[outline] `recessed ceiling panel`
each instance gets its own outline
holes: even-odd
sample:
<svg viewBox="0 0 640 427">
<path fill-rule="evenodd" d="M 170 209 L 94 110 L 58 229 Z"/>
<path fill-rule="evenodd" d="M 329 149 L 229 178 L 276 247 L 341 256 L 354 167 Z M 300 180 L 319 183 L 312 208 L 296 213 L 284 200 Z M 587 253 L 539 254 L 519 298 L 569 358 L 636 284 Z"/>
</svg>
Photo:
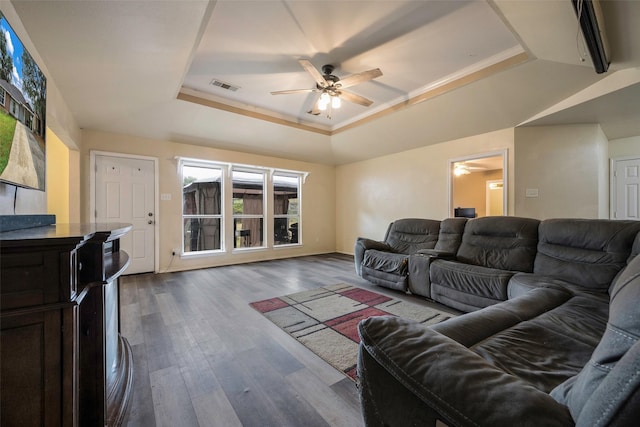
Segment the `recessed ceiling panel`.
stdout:
<svg viewBox="0 0 640 427">
<path fill-rule="evenodd" d="M 414 96 L 439 85 L 487 67 L 524 51 L 514 36 L 486 2 L 472 1 L 385 1 L 372 3 L 356 1 L 218 1 L 184 81 L 183 88 L 212 96 L 218 101 L 251 111 L 257 110 L 299 123 L 312 123 L 335 129 L 341 125 L 404 102 Z M 271 95 L 275 91 L 317 88 L 313 77 L 300 66 L 298 59 L 309 59 L 319 71 L 326 64 L 335 65 L 334 75 L 340 78 L 380 67 L 383 76 L 351 87 L 349 91 L 374 101 L 370 107 L 343 101 L 340 109 L 315 115 L 308 114 L 320 94 L 315 92 L 280 95 Z M 218 80 L 238 89 L 233 92 L 212 83 Z"/>
</svg>

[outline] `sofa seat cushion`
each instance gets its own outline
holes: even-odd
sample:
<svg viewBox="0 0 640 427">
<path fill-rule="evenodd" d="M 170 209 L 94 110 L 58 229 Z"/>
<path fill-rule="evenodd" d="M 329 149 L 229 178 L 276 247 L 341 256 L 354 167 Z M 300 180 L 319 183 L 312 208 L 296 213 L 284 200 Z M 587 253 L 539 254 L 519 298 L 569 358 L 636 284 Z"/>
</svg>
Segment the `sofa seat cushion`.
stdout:
<svg viewBox="0 0 640 427">
<path fill-rule="evenodd" d="M 602 301 L 580 296 L 576 296 L 556 308 L 507 329 L 471 347 L 472 350 L 502 370 L 523 379 L 542 391 L 548 392 L 568 378 L 578 373 L 589 359 L 604 331 L 607 315 L 607 304 L 603 304 Z"/>
<path fill-rule="evenodd" d="M 578 372 L 589 358 L 604 331 L 607 315 L 607 300 L 572 294 L 562 289 L 538 288 L 514 299 L 431 326 L 435 330 L 467 347 L 501 370 L 522 379 L 538 389 L 547 392 Z"/>
<path fill-rule="evenodd" d="M 507 299 L 507 284 L 515 272 L 507 271 L 481 266 L 467 264 L 455 261 L 438 259 L 431 262 L 430 270 L 431 292 L 431 299 L 465 312 L 477 310 Z"/>
<path fill-rule="evenodd" d="M 507 292 L 509 299 L 515 298 L 533 289 L 541 287 L 546 288 L 556 288 L 565 289 L 574 294 L 581 294 L 590 296 L 601 299 L 608 304 L 609 294 L 601 290 L 594 290 L 584 287 L 579 284 L 574 283 L 555 277 L 532 273 L 516 273 L 510 280 L 508 285 Z"/>
<path fill-rule="evenodd" d="M 361 401 L 366 425 L 374 426 L 393 425 L 437 425 L 436 420 L 444 421 L 447 425 L 466 426 L 573 426 L 570 414 L 565 406 L 558 403 L 547 394 L 528 384 L 519 378 L 504 372 L 464 346 L 430 328 L 407 319 L 383 316 L 377 316 L 361 321 L 358 326 L 361 339 L 358 367 Z"/>
</svg>

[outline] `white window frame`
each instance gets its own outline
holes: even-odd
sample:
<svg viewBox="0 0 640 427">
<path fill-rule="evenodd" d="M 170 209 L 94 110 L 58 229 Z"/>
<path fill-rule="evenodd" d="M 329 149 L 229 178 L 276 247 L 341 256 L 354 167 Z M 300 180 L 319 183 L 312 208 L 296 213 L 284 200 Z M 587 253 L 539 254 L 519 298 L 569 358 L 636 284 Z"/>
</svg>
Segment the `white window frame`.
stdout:
<svg viewBox="0 0 640 427">
<path fill-rule="evenodd" d="M 287 247 L 302 246 L 302 185 L 304 178 L 304 174 L 296 172 L 277 170 L 278 169 L 272 171 L 270 183 L 274 200 L 271 204 L 275 206 L 275 183 L 274 176 L 288 177 L 297 179 L 297 189 L 298 211 L 297 215 L 287 214 L 276 214 L 273 210 L 271 222 L 275 228 L 275 220 L 278 218 L 285 218 L 288 220 L 291 218 L 297 218 L 298 222 L 297 221 L 298 226 L 297 235 L 298 238 L 296 243 L 276 244 L 274 237 L 273 248 L 282 248 Z"/>
<path fill-rule="evenodd" d="M 194 257 L 213 256 L 221 254 L 263 250 L 278 250 L 282 248 L 302 247 L 302 190 L 309 172 L 266 167 L 183 157 L 177 156 L 178 173 L 182 190 L 183 175 L 183 165 L 218 169 L 222 170 L 221 183 L 221 214 L 210 215 L 221 219 L 221 236 L 220 249 L 188 252 L 184 252 L 184 196 L 181 190 L 181 199 L 182 203 L 180 207 L 181 211 L 181 257 L 188 258 Z M 239 171 L 260 173 L 264 175 L 263 194 L 263 211 L 262 216 L 258 215 L 253 217 L 261 217 L 263 221 L 263 245 L 259 247 L 234 248 L 234 241 L 229 239 L 235 239 L 234 221 L 236 217 L 233 213 L 233 185 L 232 174 L 234 170 Z M 298 243 L 282 245 L 275 245 L 271 234 L 274 221 L 273 198 L 273 173 L 280 175 L 298 177 Z"/>
<path fill-rule="evenodd" d="M 4 88 L 0 87 L 0 105 L 2 105 L 4 107 L 6 100 L 6 92 Z"/>
<path fill-rule="evenodd" d="M 221 199 L 220 214 L 207 214 L 185 215 L 184 210 L 184 192 L 181 190 L 181 257 L 196 257 L 226 253 L 225 238 L 225 214 L 225 178 L 227 171 L 225 166 L 211 162 L 188 159 L 180 159 L 179 166 L 181 189 L 183 188 L 184 178 L 184 166 L 205 168 L 215 170 L 219 170 L 221 175 L 220 189 L 221 193 L 220 197 Z M 220 248 L 216 249 L 197 251 L 185 251 L 185 238 L 184 227 L 185 219 L 192 219 L 199 218 L 205 219 L 207 218 L 220 220 Z"/>
<path fill-rule="evenodd" d="M 233 231 L 234 240 L 233 245 L 233 251 L 240 251 L 261 250 L 267 248 L 267 239 L 269 227 L 267 221 L 267 210 L 268 206 L 267 201 L 267 184 L 268 170 L 264 168 L 254 168 L 235 165 L 231 167 L 230 174 L 231 187 L 233 192 L 234 183 L 233 176 L 234 172 L 258 174 L 262 175 L 262 214 L 236 214 L 231 210 L 232 216 L 231 220 Z M 236 238 L 240 236 L 236 236 L 236 219 L 262 219 L 262 243 L 260 246 L 242 247 L 235 247 Z M 231 202 L 233 202 L 233 193 L 231 196 Z"/>
</svg>

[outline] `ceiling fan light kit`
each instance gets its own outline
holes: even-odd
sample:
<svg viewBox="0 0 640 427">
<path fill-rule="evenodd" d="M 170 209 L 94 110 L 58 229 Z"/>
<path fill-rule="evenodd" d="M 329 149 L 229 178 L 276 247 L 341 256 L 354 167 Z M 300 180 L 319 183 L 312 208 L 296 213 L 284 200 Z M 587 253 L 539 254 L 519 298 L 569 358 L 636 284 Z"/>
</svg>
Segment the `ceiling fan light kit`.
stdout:
<svg viewBox="0 0 640 427">
<path fill-rule="evenodd" d="M 349 75 L 342 80 L 338 77 L 332 74 L 335 67 L 330 64 L 322 65 L 322 74 L 308 59 L 300 59 L 299 63 L 314 79 L 316 83 L 316 87 L 311 89 L 301 89 L 287 90 L 271 92 L 272 95 L 317 92 L 321 93 L 314 105 L 313 109 L 308 112 L 309 114 L 316 115 L 330 107 L 330 112 L 333 109 L 339 109 L 342 104 L 342 98 L 348 101 L 367 107 L 371 105 L 373 101 L 351 92 L 343 90 L 348 87 L 374 79 L 382 75 L 382 71 L 378 68 L 359 73 Z M 331 112 L 326 117 L 331 118 Z"/>
</svg>

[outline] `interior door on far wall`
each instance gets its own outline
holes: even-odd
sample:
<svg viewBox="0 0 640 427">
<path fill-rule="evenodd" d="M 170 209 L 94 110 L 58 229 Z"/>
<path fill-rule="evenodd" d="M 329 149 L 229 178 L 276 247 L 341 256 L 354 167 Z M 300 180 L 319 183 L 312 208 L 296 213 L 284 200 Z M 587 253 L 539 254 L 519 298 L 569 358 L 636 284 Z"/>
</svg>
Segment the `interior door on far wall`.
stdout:
<svg viewBox="0 0 640 427">
<path fill-rule="evenodd" d="M 612 179 L 611 204 L 612 210 L 611 217 L 615 219 L 623 219 L 640 220 L 640 158 L 625 158 L 621 159 L 614 159 L 611 163 L 611 181 Z"/>
<path fill-rule="evenodd" d="M 102 155 L 95 155 L 95 217 L 96 223 L 112 223 L 116 222 L 133 224 L 132 230 L 120 239 L 121 248 L 129 254 L 131 262 L 124 274 L 130 274 L 148 272 L 153 272 L 155 265 L 155 187 L 155 165 L 153 161 L 144 159 Z"/>
</svg>

